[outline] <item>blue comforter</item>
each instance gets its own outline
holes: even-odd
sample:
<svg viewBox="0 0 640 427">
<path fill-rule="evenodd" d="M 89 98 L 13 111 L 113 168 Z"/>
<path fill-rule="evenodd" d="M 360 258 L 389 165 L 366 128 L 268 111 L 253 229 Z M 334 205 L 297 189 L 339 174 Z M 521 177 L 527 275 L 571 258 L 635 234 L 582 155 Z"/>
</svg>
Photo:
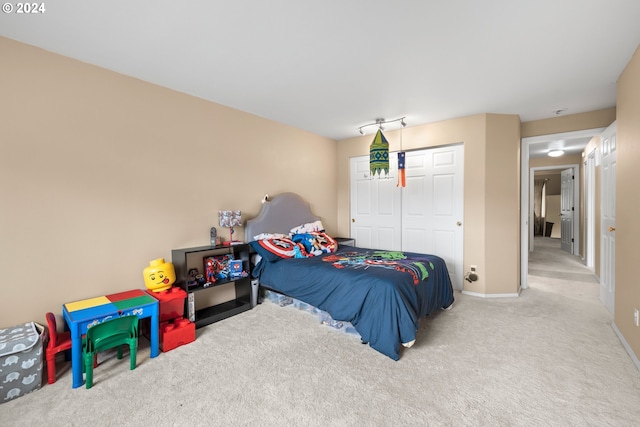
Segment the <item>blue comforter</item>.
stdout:
<svg viewBox="0 0 640 427">
<path fill-rule="evenodd" d="M 454 302 L 453 291 L 448 271 L 444 260 L 437 256 L 405 252 L 375 250 L 346 246 L 341 246 L 336 253 L 307 258 L 280 259 L 276 261 L 261 260 L 253 271 L 253 276 L 259 278 L 260 285 L 305 302 L 327 312 L 336 320 L 350 322 L 358 332 L 364 342 L 368 342 L 371 347 L 395 360 L 400 358 L 401 344 L 413 341 L 416 337 L 419 318 L 427 315 L 437 309 L 449 307 Z"/>
</svg>

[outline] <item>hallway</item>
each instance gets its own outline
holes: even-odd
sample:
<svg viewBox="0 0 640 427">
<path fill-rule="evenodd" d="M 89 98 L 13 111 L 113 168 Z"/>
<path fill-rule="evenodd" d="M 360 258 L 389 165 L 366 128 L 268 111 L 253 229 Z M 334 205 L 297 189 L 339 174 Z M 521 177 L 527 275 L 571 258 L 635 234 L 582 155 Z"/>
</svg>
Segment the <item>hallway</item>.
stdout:
<svg viewBox="0 0 640 427">
<path fill-rule="evenodd" d="M 588 283 L 599 285 L 599 283 L 592 271 L 586 267 L 580 258 L 560 249 L 560 239 L 540 236 L 536 236 L 534 242 L 534 250 L 529 256 L 529 281 L 538 282 L 538 278 L 549 278 L 560 279 L 572 282 L 579 282 Z M 597 285 L 595 291 L 599 291 Z"/>
</svg>

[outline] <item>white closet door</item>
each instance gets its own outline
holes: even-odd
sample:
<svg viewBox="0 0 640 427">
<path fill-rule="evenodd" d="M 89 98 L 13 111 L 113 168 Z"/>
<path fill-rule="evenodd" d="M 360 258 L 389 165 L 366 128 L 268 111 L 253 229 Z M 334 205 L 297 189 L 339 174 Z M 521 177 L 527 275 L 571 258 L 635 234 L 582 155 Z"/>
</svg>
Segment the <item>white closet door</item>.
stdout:
<svg viewBox="0 0 640 427">
<path fill-rule="evenodd" d="M 390 156 L 390 166 L 389 175 L 385 177 L 371 176 L 369 165 L 369 156 L 360 156 L 350 159 L 351 200 L 350 204 L 351 216 L 351 233 L 350 237 L 355 239 L 356 246 L 364 248 L 392 250 L 401 250 L 401 189 L 397 187 L 397 156 Z"/>
<path fill-rule="evenodd" d="M 402 200 L 402 250 L 406 251 L 439 255 L 446 261 L 454 288 L 461 290 L 463 286 L 463 171 L 463 145 L 451 146 L 411 152 L 406 154 L 406 167 L 407 183 Z"/>
<path fill-rule="evenodd" d="M 397 153 L 390 154 L 390 179 L 371 178 L 369 172 L 369 156 L 351 158 L 351 237 L 356 239 L 356 246 L 361 247 L 424 253 L 438 255 L 446 261 L 454 288 L 459 290 L 463 288 L 463 163 L 464 146 L 460 145 L 406 152 L 406 188 L 397 187 Z"/>
</svg>

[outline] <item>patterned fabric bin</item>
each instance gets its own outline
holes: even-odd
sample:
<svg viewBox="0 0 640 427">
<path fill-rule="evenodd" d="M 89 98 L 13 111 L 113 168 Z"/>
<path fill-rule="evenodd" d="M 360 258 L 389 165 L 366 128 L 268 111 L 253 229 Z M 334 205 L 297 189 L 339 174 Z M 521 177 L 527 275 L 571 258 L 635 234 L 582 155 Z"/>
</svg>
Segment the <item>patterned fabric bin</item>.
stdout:
<svg viewBox="0 0 640 427">
<path fill-rule="evenodd" d="M 44 349 L 43 338 L 44 327 L 33 322 L 7 328 L 0 328 L 0 404 L 41 388 L 42 380 L 43 356 Z"/>
</svg>

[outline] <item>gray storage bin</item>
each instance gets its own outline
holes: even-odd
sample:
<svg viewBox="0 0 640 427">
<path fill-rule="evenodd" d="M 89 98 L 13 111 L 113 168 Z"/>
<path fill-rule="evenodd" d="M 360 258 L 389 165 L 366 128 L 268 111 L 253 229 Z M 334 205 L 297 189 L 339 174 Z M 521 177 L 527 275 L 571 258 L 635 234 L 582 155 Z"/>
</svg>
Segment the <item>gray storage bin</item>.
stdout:
<svg viewBox="0 0 640 427">
<path fill-rule="evenodd" d="M 41 388 L 42 376 L 44 346 L 43 339 L 44 327 L 33 322 L 7 328 L 0 328 L 0 404 Z"/>
</svg>

